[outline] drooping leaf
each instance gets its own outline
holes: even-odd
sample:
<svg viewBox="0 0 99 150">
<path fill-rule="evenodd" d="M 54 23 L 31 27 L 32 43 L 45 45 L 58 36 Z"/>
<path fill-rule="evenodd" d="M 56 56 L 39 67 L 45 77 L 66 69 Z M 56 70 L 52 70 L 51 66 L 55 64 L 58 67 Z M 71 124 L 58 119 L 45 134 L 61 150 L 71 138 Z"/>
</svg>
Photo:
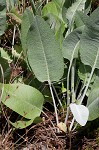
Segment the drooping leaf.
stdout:
<svg viewBox="0 0 99 150">
<path fill-rule="evenodd" d="M 65 0 L 53 0 L 53 1 L 55 4 L 57 8 L 58 12 L 58 17 L 62 20 L 63 20 L 62 15 L 62 10 Z"/>
<path fill-rule="evenodd" d="M 76 0 L 65 0 L 62 10 L 62 15 L 63 19 L 67 24 L 67 20 L 66 15 L 67 11 L 72 5 Z"/>
<path fill-rule="evenodd" d="M 81 11 L 77 11 L 75 17 L 75 23 L 76 27 L 84 26 L 88 20 L 89 18 L 90 17 Z"/>
<path fill-rule="evenodd" d="M 0 34 L 1 36 L 4 32 L 6 28 L 6 0 L 0 0 Z"/>
<path fill-rule="evenodd" d="M 21 27 L 21 40 L 22 46 L 24 53 L 25 57 L 26 56 L 27 46 L 27 34 L 31 24 L 32 24 L 33 20 L 33 15 L 32 11 L 28 8 L 27 8 L 24 13 L 23 15 Z"/>
<path fill-rule="evenodd" d="M 66 14 L 66 18 L 68 19 L 69 23 L 70 27 L 71 26 L 74 20 L 75 15 L 77 11 L 81 11 L 84 10 L 86 0 L 77 0 L 77 1 L 73 3 L 71 7 L 69 7 Z"/>
<path fill-rule="evenodd" d="M 81 46 L 80 51 L 81 61 L 86 65 L 88 65 L 92 67 L 94 66 L 94 67 L 99 69 L 99 17 L 97 17 L 99 13 L 99 8 L 97 8 L 91 15 L 88 20 L 85 27 L 81 37 Z"/>
<path fill-rule="evenodd" d="M 8 107 L 19 114 L 25 118 L 34 120 L 35 118 L 39 116 L 42 110 L 42 107 L 44 99 L 42 95 L 39 91 L 32 87 L 27 85 L 21 84 L 4 84 L 4 90 L 2 100 L 3 103 Z"/>
<path fill-rule="evenodd" d="M 50 2 L 46 4 L 43 8 L 42 12 L 43 16 L 45 16 L 49 14 L 52 14 L 58 17 L 58 11 L 56 6 L 54 2 Z"/>
<path fill-rule="evenodd" d="M 42 82 L 47 81 L 57 81 L 62 77 L 64 69 L 63 59 L 61 50 L 59 46 L 59 44 L 55 39 L 54 34 L 47 24 L 41 17 L 37 16 L 36 16 L 29 30 L 27 38 L 28 52 L 27 51 L 29 63 L 34 73 L 38 80 Z"/>
<path fill-rule="evenodd" d="M 85 124 L 86 124 L 88 120 L 89 114 L 88 108 L 83 105 L 79 105 L 72 103 L 70 105 L 71 112 L 73 113 L 74 118 L 81 126 L 85 126 Z"/>
<path fill-rule="evenodd" d="M 80 41 L 80 37 L 82 33 L 83 29 L 83 25 L 82 27 L 76 29 L 67 36 L 64 41 L 63 44 L 62 53 L 63 51 L 63 57 L 68 59 L 69 60 L 70 60 L 73 54 L 74 51 L 74 58 L 77 58 L 78 56 L 78 46 Z"/>
<path fill-rule="evenodd" d="M 94 120 L 99 117 L 99 87 L 94 89 L 90 92 L 90 94 L 88 98 L 87 104 L 89 111 L 89 121 Z"/>
</svg>

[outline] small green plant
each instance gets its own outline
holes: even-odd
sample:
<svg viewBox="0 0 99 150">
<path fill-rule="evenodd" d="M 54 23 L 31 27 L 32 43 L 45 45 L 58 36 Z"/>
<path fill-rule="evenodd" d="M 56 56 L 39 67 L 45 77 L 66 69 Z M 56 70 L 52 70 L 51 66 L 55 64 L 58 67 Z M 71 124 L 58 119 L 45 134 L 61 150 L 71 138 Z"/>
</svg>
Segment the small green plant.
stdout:
<svg viewBox="0 0 99 150">
<path fill-rule="evenodd" d="M 24 81 L 21 76 L 21 83 L 15 79 L 13 83 L 4 84 L 5 73 L 7 68 L 4 68 L 2 62 L 4 61 L 8 64 L 9 59 L 12 62 L 15 58 L 23 60 L 25 64 L 26 63 L 29 70 L 34 76 L 32 76 L 36 81 L 39 85 L 43 83 L 47 82 L 49 86 L 49 90 L 52 97 L 56 118 L 56 123 L 59 128 L 65 132 L 67 132 L 67 127 L 70 132 L 75 129 L 78 122 L 81 126 L 85 126 L 86 123 L 99 117 L 99 69 L 99 16 L 98 18 L 99 11 L 98 7 L 92 14 L 90 10 L 91 5 L 91 1 L 85 0 L 78 0 L 72 1 L 66 0 L 60 1 L 52 0 L 43 7 L 42 2 L 37 2 L 36 4 L 31 0 L 31 7 L 24 9 L 21 16 L 17 15 L 16 11 L 9 10 L 8 14 L 14 17 L 15 25 L 14 23 L 14 28 L 12 44 L 12 52 L 10 55 L 3 49 L 1 49 L 1 54 L 0 58 L 1 64 L 1 76 L 3 81 L 0 85 L 2 93 L 1 98 L 2 103 L 20 115 L 24 117 L 24 120 L 20 120 L 14 123 L 9 120 L 11 124 L 18 128 L 24 128 L 34 122 L 35 119 L 38 118 L 43 110 L 44 96 L 48 93 L 42 94 L 34 84 L 32 86 L 26 85 Z M 58 108 L 55 99 L 55 94 L 63 111 L 63 115 L 65 113 L 64 108 L 62 101 L 59 97 L 55 86 L 59 81 L 64 88 L 66 92 L 67 97 L 65 97 L 66 109 L 66 115 L 64 115 L 64 121 L 59 121 L 58 117 L 59 113 L 57 109 Z M 20 52 L 15 49 L 14 39 L 16 29 L 18 29 L 20 35 L 21 45 Z M 68 126 L 68 116 L 72 114 L 72 119 L 70 124 Z M 6 2 L 0 4 L 4 9 L 5 13 Z M 3 13 L 4 25 L 5 23 L 6 14 Z M 5 29 L 0 28 L 0 33 L 3 34 Z M 83 102 L 86 95 L 86 105 L 83 105 Z M 62 81 L 64 76 L 66 80 Z M 35 86 L 36 88 L 32 87 Z"/>
</svg>

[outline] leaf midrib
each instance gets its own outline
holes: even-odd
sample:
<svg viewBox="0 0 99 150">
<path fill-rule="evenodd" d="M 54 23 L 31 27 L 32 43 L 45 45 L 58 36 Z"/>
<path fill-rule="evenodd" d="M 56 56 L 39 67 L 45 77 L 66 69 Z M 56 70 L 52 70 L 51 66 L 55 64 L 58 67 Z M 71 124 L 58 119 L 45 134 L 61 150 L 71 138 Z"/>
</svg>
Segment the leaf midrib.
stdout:
<svg viewBox="0 0 99 150">
<path fill-rule="evenodd" d="M 39 38 L 41 42 L 43 52 L 44 56 L 45 64 L 48 78 L 48 82 L 50 82 L 50 77 L 49 72 L 48 63 L 46 57 L 46 55 L 44 49 L 44 45 L 41 38 L 41 35 L 38 24 L 37 21 L 38 23 L 37 18 L 36 16 L 35 19 L 35 20 L 38 31 Z"/>
</svg>

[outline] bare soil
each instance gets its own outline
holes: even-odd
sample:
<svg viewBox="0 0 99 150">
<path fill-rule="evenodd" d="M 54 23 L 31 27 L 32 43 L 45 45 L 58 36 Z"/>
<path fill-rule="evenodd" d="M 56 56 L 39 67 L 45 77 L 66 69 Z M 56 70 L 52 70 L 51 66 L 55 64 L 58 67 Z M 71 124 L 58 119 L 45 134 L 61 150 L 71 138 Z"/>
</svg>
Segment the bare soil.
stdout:
<svg viewBox="0 0 99 150">
<path fill-rule="evenodd" d="M 25 129 L 16 129 L 14 130 L 11 125 L 7 123 L 6 119 L 2 116 L 0 118 L 0 124 L 1 128 L 0 133 L 0 150 L 71 150 L 99 150 L 99 129 L 96 127 L 99 127 L 99 119 L 91 123 L 88 123 L 87 126 L 83 127 L 84 128 L 79 128 L 71 134 L 69 133 L 66 134 L 60 131 L 60 133 L 57 133 L 56 130 L 55 118 L 52 112 L 47 112 L 46 113 L 48 117 L 44 117 L 46 116 L 42 115 L 42 122 L 37 124 L 32 124 L 32 125 Z M 51 120 L 54 124 L 54 127 L 51 122 Z M 70 144 L 71 145 L 71 149 L 70 146 Z M 70 143 L 71 140 L 71 144 Z"/>
</svg>

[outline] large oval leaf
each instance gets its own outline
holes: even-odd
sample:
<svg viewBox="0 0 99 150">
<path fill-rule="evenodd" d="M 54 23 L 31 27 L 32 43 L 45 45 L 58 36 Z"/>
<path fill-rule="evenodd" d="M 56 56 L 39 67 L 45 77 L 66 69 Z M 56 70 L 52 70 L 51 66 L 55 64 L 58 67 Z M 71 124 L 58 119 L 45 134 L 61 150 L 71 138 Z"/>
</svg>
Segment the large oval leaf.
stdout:
<svg viewBox="0 0 99 150">
<path fill-rule="evenodd" d="M 91 15 L 88 20 L 86 24 L 86 25 L 81 37 L 81 47 L 80 51 L 81 61 L 86 65 L 90 65 L 91 67 L 95 66 L 94 67 L 99 69 L 99 17 L 97 17 L 99 14 L 99 8 L 97 8 Z"/>
<path fill-rule="evenodd" d="M 0 0 L 0 34 L 1 36 L 4 32 L 6 28 L 6 0 Z"/>
<path fill-rule="evenodd" d="M 79 105 L 72 103 L 70 104 L 70 108 L 73 114 L 75 120 L 82 126 L 83 126 L 87 123 L 89 115 L 89 113 L 88 108 L 83 105 Z"/>
<path fill-rule="evenodd" d="M 97 88 L 93 89 L 90 93 L 90 94 L 88 98 L 87 104 L 89 111 L 89 119 L 90 121 L 95 119 L 99 117 L 99 88 Z"/>
<path fill-rule="evenodd" d="M 67 36 L 63 43 L 62 51 L 63 53 L 63 57 L 69 59 L 67 60 L 71 60 L 71 58 L 73 54 L 74 52 L 74 54 L 73 58 L 77 58 L 78 56 L 78 45 L 80 41 L 80 37 L 82 33 L 84 27 L 82 27 L 84 26 L 80 27 L 76 29 Z"/>
<path fill-rule="evenodd" d="M 43 96 L 39 91 L 32 87 L 27 85 L 21 84 L 5 84 L 4 86 L 4 90 L 2 98 L 2 102 L 8 107 L 22 116 L 28 119 L 32 119 L 32 120 L 39 116 L 42 110 L 42 107 L 44 99 Z"/>
<path fill-rule="evenodd" d="M 37 16 L 36 16 L 29 30 L 27 38 L 28 52 L 27 51 L 28 57 L 28 59 L 31 67 L 35 75 L 41 82 L 48 81 L 57 81 L 62 77 L 64 68 L 62 53 L 60 49 L 59 44 L 55 39 L 54 34 L 47 24 L 41 17 Z"/>
</svg>

